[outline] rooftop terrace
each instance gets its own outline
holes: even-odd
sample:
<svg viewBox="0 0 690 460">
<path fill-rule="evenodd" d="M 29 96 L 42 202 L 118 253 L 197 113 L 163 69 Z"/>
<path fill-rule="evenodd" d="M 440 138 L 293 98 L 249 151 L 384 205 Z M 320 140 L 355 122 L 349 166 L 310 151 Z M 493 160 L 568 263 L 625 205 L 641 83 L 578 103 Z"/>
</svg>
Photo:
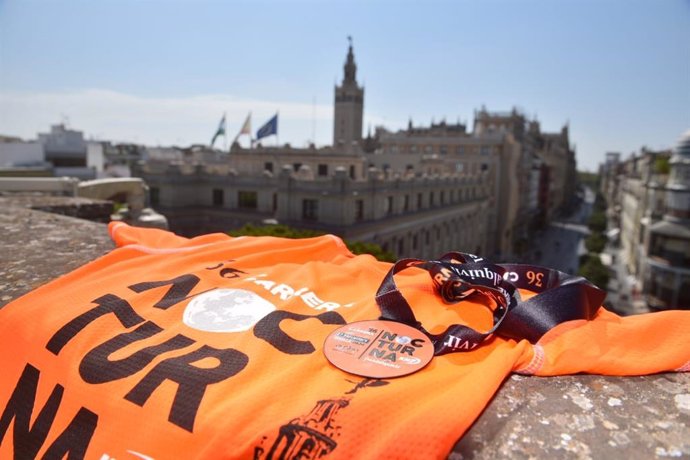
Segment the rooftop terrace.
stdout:
<svg viewBox="0 0 690 460">
<path fill-rule="evenodd" d="M 690 457 L 690 373 L 621 378 L 584 375 L 545 378 L 514 375 L 507 379 L 479 419 L 456 445 L 449 459 L 541 458 L 625 458 L 629 460 L 656 458 Z M 76 210 L 97 209 L 104 204 L 99 201 L 61 197 L 22 196 L 0 196 L 0 205 L 4 211 L 0 216 L 0 308 L 21 295 L 102 255 L 114 247 L 107 234 L 105 224 L 38 210 L 32 208 L 50 209 L 65 214 L 80 215 Z"/>
</svg>

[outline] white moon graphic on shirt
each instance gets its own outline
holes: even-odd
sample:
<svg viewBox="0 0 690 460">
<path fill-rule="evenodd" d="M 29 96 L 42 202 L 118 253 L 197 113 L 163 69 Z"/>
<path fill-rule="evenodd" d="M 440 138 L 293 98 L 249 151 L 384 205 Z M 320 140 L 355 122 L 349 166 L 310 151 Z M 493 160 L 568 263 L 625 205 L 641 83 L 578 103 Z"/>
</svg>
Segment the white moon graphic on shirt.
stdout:
<svg viewBox="0 0 690 460">
<path fill-rule="evenodd" d="M 199 295 L 191 300 L 185 309 L 183 316 L 183 322 L 188 326 L 200 330 L 212 332 L 240 332 L 248 330 L 264 317 L 276 309 L 275 305 L 252 292 L 239 289 L 218 289 Z"/>
</svg>

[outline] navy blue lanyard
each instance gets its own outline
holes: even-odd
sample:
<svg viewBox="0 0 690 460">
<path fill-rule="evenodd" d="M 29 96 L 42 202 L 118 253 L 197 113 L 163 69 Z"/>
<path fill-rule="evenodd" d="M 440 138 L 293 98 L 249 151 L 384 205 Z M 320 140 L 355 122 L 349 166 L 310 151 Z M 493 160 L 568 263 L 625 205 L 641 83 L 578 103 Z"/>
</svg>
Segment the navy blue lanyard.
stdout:
<svg viewBox="0 0 690 460">
<path fill-rule="evenodd" d="M 557 325 L 570 320 L 593 318 L 607 294 L 582 277 L 573 276 L 556 270 L 538 266 L 518 264 L 493 264 L 480 257 L 471 254 L 451 252 L 437 260 L 403 259 L 394 264 L 385 277 L 376 294 L 376 301 L 381 313 L 380 319 L 402 322 L 418 329 L 426 334 L 434 344 L 436 355 L 473 350 L 494 333 L 517 340 L 526 339 L 534 344 L 544 334 Z M 465 299 L 480 296 L 490 300 L 488 308 L 492 309 L 493 325 L 488 331 L 478 331 L 466 325 L 453 324 L 440 334 L 433 334 L 427 331 L 416 318 L 409 304 L 396 286 L 394 275 L 410 267 L 417 267 L 428 271 L 439 295 L 448 303 L 460 303 Z M 532 290 L 536 295 L 525 301 L 521 299 L 518 289 Z"/>
</svg>

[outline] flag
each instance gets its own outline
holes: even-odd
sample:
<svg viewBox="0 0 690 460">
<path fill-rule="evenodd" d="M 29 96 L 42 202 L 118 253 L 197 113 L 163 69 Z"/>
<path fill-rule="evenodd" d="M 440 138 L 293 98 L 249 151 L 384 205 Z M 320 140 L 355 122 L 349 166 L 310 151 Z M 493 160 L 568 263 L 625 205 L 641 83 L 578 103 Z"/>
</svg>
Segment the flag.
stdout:
<svg viewBox="0 0 690 460">
<path fill-rule="evenodd" d="M 235 138 L 233 142 L 236 142 L 239 137 L 244 134 L 248 134 L 251 138 L 251 113 L 250 111 L 241 129 Z"/>
<path fill-rule="evenodd" d="M 277 135 L 278 127 L 278 114 L 276 114 L 265 124 L 257 131 L 256 136 L 256 140 L 275 134 Z"/>
<path fill-rule="evenodd" d="M 212 148 L 214 144 L 217 137 L 221 135 L 225 136 L 225 128 L 226 122 L 225 117 L 225 113 L 224 113 L 217 130 L 212 139 L 211 144 Z"/>
</svg>

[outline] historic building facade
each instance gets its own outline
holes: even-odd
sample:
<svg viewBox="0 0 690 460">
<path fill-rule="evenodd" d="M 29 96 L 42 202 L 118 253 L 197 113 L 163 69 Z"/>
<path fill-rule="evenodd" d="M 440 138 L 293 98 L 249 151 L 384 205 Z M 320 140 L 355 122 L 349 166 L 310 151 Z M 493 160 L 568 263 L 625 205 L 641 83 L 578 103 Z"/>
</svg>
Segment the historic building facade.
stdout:
<svg viewBox="0 0 690 460">
<path fill-rule="evenodd" d="M 360 87 L 356 80 L 356 67 L 351 40 L 344 68 L 344 77 L 341 85 L 335 87 L 334 112 L 334 129 L 333 146 L 340 147 L 350 146 L 354 143 L 359 144 L 362 139 L 363 109 L 364 99 L 364 88 Z"/>
<path fill-rule="evenodd" d="M 690 133 L 686 133 L 674 150 L 656 151 L 645 149 L 625 160 L 620 160 L 620 155 L 615 153 L 607 154 L 607 162 L 602 168 L 602 191 L 608 202 L 609 223 L 618 227 L 611 230 L 619 233 L 620 253 L 627 270 L 635 279 L 635 287 L 644 297 L 649 308 L 656 310 L 681 308 L 690 309 Z"/>
<path fill-rule="evenodd" d="M 394 132 L 379 127 L 375 134 L 377 149 L 367 154 L 369 164 L 386 171 L 395 171 L 399 173 L 454 174 L 469 177 L 483 173 L 490 188 L 493 204 L 489 210 L 489 245 L 493 250 L 490 255 L 509 256 L 518 255 L 527 245 L 536 225 L 548 223 L 575 195 L 575 154 L 570 145 L 567 125 L 558 133 L 543 133 L 538 122 L 529 120 L 516 109 L 508 112 L 491 112 L 483 108 L 475 113 L 473 130 L 469 133 L 463 124 L 448 124 L 444 121 L 427 127 L 415 127 L 410 120 L 407 129 Z"/>
<path fill-rule="evenodd" d="M 492 201 L 490 184 L 485 173 L 472 178 L 457 176 L 387 176 L 377 168 L 371 168 L 363 179 L 351 179 L 347 166 L 338 166 L 329 177 L 315 177 L 309 167 L 303 164 L 298 172 L 288 163 L 276 175 L 268 172 L 255 176 L 241 174 L 226 165 L 157 165 L 149 162 L 140 166 L 137 172 L 150 186 L 153 206 L 168 217 L 172 230 L 184 234 L 203 233 L 237 228 L 247 222 L 258 223 L 275 220 L 284 224 L 332 233 L 351 240 L 373 242 L 400 256 L 433 258 L 451 249 L 484 253 L 493 249 L 487 237 L 489 233 L 489 212 Z"/>
<path fill-rule="evenodd" d="M 357 82 L 353 49 L 350 43 L 345 64 L 343 81 L 335 90 L 333 146 L 318 148 L 265 147 L 260 145 L 247 150 L 235 142 L 228 153 L 200 148 L 175 161 L 153 156 L 133 170 L 134 175 L 143 177 L 150 186 L 152 204 L 168 217 L 172 230 L 189 235 L 237 228 L 245 223 L 277 222 L 336 234 L 347 239 L 377 243 L 398 256 L 433 258 L 448 250 L 476 252 L 499 259 L 513 257 L 540 211 L 549 216 L 564 202 L 567 185 L 554 185 L 549 177 L 565 180 L 567 168 L 573 167 L 569 177 L 574 177 L 574 163 L 567 163 L 570 147 L 566 128 L 551 138 L 516 110 L 504 113 L 476 112 L 473 132 L 467 132 L 465 125 L 440 123 L 427 127 L 413 127 L 411 121 L 407 130 L 391 132 L 379 126 L 373 136 L 362 139 L 363 89 Z M 553 201 L 553 206 L 540 203 L 547 198 Z"/>
</svg>

